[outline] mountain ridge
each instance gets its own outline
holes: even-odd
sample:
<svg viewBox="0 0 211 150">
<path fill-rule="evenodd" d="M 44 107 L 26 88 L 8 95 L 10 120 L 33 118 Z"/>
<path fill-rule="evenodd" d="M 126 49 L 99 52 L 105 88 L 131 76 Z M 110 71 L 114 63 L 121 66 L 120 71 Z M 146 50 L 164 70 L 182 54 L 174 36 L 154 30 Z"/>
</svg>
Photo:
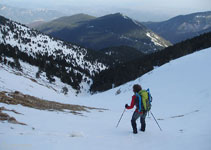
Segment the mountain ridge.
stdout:
<svg viewBox="0 0 211 150">
<path fill-rule="evenodd" d="M 50 35 L 61 39 L 67 41 L 75 43 L 82 45 L 87 48 L 98 50 L 109 47 L 114 47 L 123 45 L 132 47 L 137 49 L 145 53 L 156 51 L 168 46 L 171 45 L 170 43 L 154 33 L 139 22 L 132 19 L 120 13 L 112 14 L 85 21 L 80 25 L 74 28 L 70 28 L 66 25 L 63 29 L 57 31 L 49 33 Z M 45 28 L 39 31 L 45 32 Z"/>
<path fill-rule="evenodd" d="M 199 12 L 185 15 L 181 15 L 171 18 L 168 20 L 160 22 L 143 22 L 143 24 L 147 26 L 149 28 L 156 33 L 160 35 L 166 39 L 170 41 L 174 44 L 201 34 L 204 33 L 211 31 L 210 26 L 211 28 L 211 11 L 208 11 L 204 12 Z"/>
<path fill-rule="evenodd" d="M 72 28 L 76 27 L 80 25 L 80 22 L 84 22 L 90 20 L 97 18 L 96 17 L 81 13 L 80 14 L 76 14 L 71 16 L 64 16 L 56 19 L 49 22 L 44 23 L 40 25 L 33 27 L 36 28 L 38 30 L 42 31 L 48 34 L 53 31 L 51 31 L 51 30 L 55 31 L 60 30 L 60 29 L 65 27 L 66 28 Z"/>
</svg>

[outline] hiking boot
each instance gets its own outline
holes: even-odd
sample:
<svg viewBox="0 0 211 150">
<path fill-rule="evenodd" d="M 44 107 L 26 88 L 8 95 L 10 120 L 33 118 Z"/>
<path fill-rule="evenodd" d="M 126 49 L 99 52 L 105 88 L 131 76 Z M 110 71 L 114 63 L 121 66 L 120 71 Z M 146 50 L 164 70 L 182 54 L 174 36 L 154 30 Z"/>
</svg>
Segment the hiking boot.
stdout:
<svg viewBox="0 0 211 150">
<path fill-rule="evenodd" d="M 141 128 L 140 131 L 145 132 L 145 129 L 143 128 Z"/>
<path fill-rule="evenodd" d="M 132 133 L 137 134 L 138 133 L 137 130 L 138 129 L 132 131 L 134 132 Z"/>
</svg>

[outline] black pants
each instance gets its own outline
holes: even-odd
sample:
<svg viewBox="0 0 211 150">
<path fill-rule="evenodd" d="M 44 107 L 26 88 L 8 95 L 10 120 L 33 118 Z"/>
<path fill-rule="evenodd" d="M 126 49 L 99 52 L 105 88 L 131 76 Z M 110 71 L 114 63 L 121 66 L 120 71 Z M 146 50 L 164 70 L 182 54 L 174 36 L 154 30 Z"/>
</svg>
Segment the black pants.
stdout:
<svg viewBox="0 0 211 150">
<path fill-rule="evenodd" d="M 137 133 L 137 128 L 136 121 L 140 116 L 141 130 L 141 131 L 145 131 L 146 125 L 145 120 L 147 113 L 148 112 L 141 113 L 143 114 L 139 114 L 139 113 L 135 111 L 133 114 L 131 121 L 131 124 L 134 132 L 135 130 Z"/>
</svg>

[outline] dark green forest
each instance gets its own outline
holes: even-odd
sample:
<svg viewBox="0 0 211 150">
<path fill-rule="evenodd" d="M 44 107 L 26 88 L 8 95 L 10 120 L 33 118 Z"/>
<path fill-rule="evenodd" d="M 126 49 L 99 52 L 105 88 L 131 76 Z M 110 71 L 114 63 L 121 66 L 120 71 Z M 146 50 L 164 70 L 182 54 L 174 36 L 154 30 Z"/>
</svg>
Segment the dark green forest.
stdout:
<svg viewBox="0 0 211 150">
<path fill-rule="evenodd" d="M 93 79 L 93 83 L 91 87 L 91 92 L 93 93 L 97 91 L 104 91 L 121 85 L 129 81 L 134 80 L 139 77 L 152 70 L 156 66 L 160 66 L 170 61 L 178 58 L 206 48 L 211 47 L 211 32 L 209 32 L 196 37 L 192 39 L 189 39 L 169 47 L 168 47 L 163 50 L 152 53 L 131 61 L 103 71 L 96 75 Z"/>
</svg>

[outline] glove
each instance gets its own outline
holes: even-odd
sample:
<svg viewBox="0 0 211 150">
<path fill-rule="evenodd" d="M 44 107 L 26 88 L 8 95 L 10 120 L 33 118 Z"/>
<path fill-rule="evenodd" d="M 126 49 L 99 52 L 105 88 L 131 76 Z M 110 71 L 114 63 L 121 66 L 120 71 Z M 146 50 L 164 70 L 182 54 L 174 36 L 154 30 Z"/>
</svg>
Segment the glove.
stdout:
<svg viewBox="0 0 211 150">
<path fill-rule="evenodd" d="M 128 106 L 128 104 L 125 104 L 125 108 L 129 107 Z"/>
</svg>

